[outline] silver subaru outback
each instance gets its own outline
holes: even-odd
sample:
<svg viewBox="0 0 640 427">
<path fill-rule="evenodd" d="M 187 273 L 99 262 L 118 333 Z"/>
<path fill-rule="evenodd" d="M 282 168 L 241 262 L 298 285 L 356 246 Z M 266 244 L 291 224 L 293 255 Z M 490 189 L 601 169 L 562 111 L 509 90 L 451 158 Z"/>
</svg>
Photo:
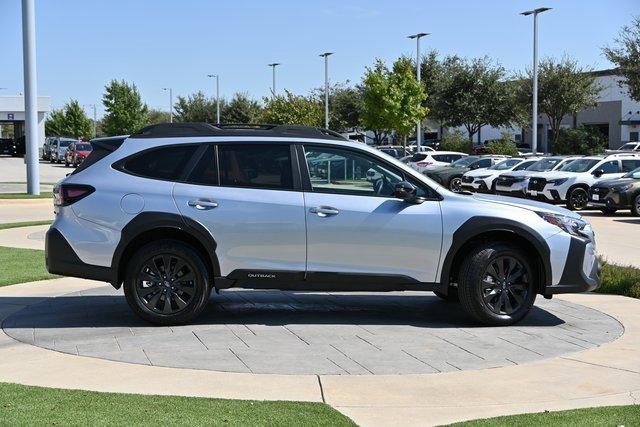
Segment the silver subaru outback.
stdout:
<svg viewBox="0 0 640 427">
<path fill-rule="evenodd" d="M 591 226 L 577 214 L 548 204 L 497 196 L 453 193 L 389 156 L 363 144 L 350 142 L 333 132 L 322 129 L 284 125 L 233 127 L 191 123 L 153 125 L 131 136 L 93 139 L 91 155 L 72 173 L 57 184 L 54 191 L 56 218 L 46 236 L 46 264 L 51 273 L 110 282 L 115 288 L 123 287 L 127 302 L 141 318 L 161 325 L 190 322 L 205 309 L 213 289 L 250 288 L 307 291 L 431 291 L 443 299 L 459 301 L 471 318 L 488 325 L 509 325 L 522 319 L 529 312 L 538 293 L 549 299 L 553 294 L 590 291 L 598 286 L 600 269 Z"/>
</svg>

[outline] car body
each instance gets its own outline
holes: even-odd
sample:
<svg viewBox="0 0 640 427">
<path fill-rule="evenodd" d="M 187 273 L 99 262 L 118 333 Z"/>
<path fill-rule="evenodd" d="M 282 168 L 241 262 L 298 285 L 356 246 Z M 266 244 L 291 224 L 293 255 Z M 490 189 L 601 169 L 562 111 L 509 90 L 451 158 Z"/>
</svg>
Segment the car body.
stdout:
<svg viewBox="0 0 640 427">
<path fill-rule="evenodd" d="M 62 163 L 65 159 L 66 152 L 70 144 L 76 141 L 76 139 L 68 138 L 54 138 L 54 139 L 51 145 L 51 150 L 50 159 L 49 159 L 51 163 Z"/>
<path fill-rule="evenodd" d="M 539 159 L 534 157 L 526 158 L 518 158 L 514 157 L 503 160 L 485 169 L 477 169 L 469 171 L 463 174 L 461 181 L 462 189 L 471 191 L 482 192 L 487 192 L 494 193 L 496 180 L 499 175 L 510 170 L 516 172 L 525 169 Z"/>
<path fill-rule="evenodd" d="M 26 139 L 25 135 L 23 135 L 13 139 L 13 141 L 9 148 L 9 154 L 13 157 L 21 157 L 25 155 L 26 151 Z"/>
<path fill-rule="evenodd" d="M 640 151 L 640 142 L 627 142 L 617 149 L 616 150 L 612 150 L 612 152 L 617 151 L 622 151 L 620 152 L 629 151 Z"/>
<path fill-rule="evenodd" d="M 640 216 L 640 166 L 617 179 L 608 179 L 599 181 L 590 188 L 589 193 L 590 198 L 589 205 L 597 208 L 603 211 L 603 213 L 610 214 L 622 209 L 630 209 L 633 216 Z"/>
<path fill-rule="evenodd" d="M 485 169 L 494 165 L 499 162 L 505 160 L 508 156 L 496 155 L 476 155 L 464 157 L 448 165 L 430 169 L 425 172 L 425 175 L 454 192 L 462 191 L 462 176 L 467 172 L 478 169 Z"/>
<path fill-rule="evenodd" d="M 132 136 L 92 139 L 94 149 L 86 161 L 54 187 L 55 220 L 46 234 L 46 266 L 51 273 L 111 282 L 116 289 L 122 287 L 131 309 L 143 319 L 159 324 L 177 324 L 191 321 L 204 310 L 213 290 L 236 288 L 281 289 L 300 291 L 433 291 L 442 298 L 459 299 L 468 314 L 477 321 L 491 325 L 507 325 L 521 320 L 529 311 L 537 295 L 589 291 L 599 286 L 599 266 L 592 228 L 577 214 L 549 204 L 489 195 L 455 194 L 379 150 L 345 140 L 338 134 L 322 129 L 292 126 L 237 127 L 196 123 L 150 125 Z M 372 169 L 381 176 L 369 181 L 368 171 Z"/>
<path fill-rule="evenodd" d="M 424 173 L 429 170 L 439 167 L 448 165 L 468 155 L 465 153 L 450 151 L 423 151 L 419 153 L 414 153 L 411 160 L 408 165 L 415 170 L 421 173 Z"/>
<path fill-rule="evenodd" d="M 72 142 L 67 148 L 65 155 L 64 162 L 66 166 L 73 165 L 71 166 L 76 167 L 84 161 L 92 151 L 91 143 L 78 141 L 79 142 Z"/>
<path fill-rule="evenodd" d="M 529 176 L 536 175 L 542 172 L 557 170 L 567 163 L 580 157 L 581 156 L 551 156 L 540 159 L 523 170 L 513 171 L 499 175 L 496 181 L 495 193 L 497 194 L 515 197 L 526 197 L 526 193 L 528 186 Z"/>
<path fill-rule="evenodd" d="M 628 153 L 620 153 L 598 156 L 587 156 L 571 161 L 558 170 L 537 174 L 530 176 L 527 191 L 528 196 L 544 201 L 554 203 L 565 203 L 570 210 L 580 210 L 586 208 L 589 201 L 589 188 L 597 182 L 603 179 L 619 178 L 627 172 L 640 166 L 640 154 Z"/>
</svg>

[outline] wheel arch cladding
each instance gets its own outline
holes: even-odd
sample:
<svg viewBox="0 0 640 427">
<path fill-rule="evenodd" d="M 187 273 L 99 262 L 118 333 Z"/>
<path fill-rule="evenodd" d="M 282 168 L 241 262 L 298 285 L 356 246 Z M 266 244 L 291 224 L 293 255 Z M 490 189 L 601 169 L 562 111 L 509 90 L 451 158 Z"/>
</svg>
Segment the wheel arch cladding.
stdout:
<svg viewBox="0 0 640 427">
<path fill-rule="evenodd" d="M 481 242 L 492 241 L 505 241 L 518 244 L 525 250 L 535 254 L 540 277 L 540 293 L 544 292 L 544 288 L 549 285 L 552 278 L 552 273 L 550 259 L 550 250 L 545 240 L 532 228 L 524 224 L 510 219 L 479 216 L 470 218 L 454 232 L 451 245 L 444 259 L 441 272 L 440 281 L 441 291 L 447 292 L 451 277 L 456 277 L 459 268 L 462 261 L 469 252 Z"/>
<path fill-rule="evenodd" d="M 114 253 L 112 264 L 112 268 L 117 274 L 116 282 L 111 284 L 118 289 L 123 281 L 128 262 L 135 251 L 147 244 L 154 241 L 166 239 L 181 241 L 191 246 L 200 253 L 205 264 L 209 270 L 211 278 L 215 277 L 220 270 L 218 259 L 215 252 L 217 245 L 215 240 L 204 226 L 193 220 L 177 214 L 157 212 L 142 212 L 135 217 L 122 229 L 120 241 Z"/>
</svg>

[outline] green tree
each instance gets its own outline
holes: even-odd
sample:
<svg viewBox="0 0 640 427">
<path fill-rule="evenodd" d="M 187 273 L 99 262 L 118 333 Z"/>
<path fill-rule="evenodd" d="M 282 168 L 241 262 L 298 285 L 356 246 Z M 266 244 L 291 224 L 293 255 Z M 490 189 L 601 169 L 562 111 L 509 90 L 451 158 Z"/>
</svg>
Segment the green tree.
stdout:
<svg viewBox="0 0 640 427">
<path fill-rule="evenodd" d="M 64 136 L 64 128 L 65 120 L 64 113 L 63 109 L 52 109 L 49 113 L 47 118 L 45 122 L 45 136 Z"/>
<path fill-rule="evenodd" d="M 257 123 L 259 120 L 261 111 L 261 107 L 259 102 L 249 97 L 247 93 L 238 92 L 234 94 L 233 98 L 228 103 L 224 102 L 224 108 L 221 109 L 221 123 L 248 124 Z"/>
<path fill-rule="evenodd" d="M 547 117 L 551 133 L 551 145 L 547 151 L 554 151 L 553 146 L 557 142 L 560 132 L 560 126 L 564 117 L 570 114 L 574 114 L 583 109 L 596 106 L 601 87 L 596 83 L 594 75 L 587 69 L 581 68 L 575 60 L 565 57 L 558 61 L 547 57 L 540 62 L 538 78 L 538 111 Z M 532 74 L 530 70 L 520 80 L 520 102 L 531 104 L 532 96 Z"/>
<path fill-rule="evenodd" d="M 606 149 L 607 141 L 600 131 L 596 129 L 583 126 L 575 129 L 562 129 L 560 130 L 557 142 L 554 147 L 554 153 L 559 154 L 586 155 L 592 155 L 600 153 Z"/>
<path fill-rule="evenodd" d="M 148 106 L 143 102 L 136 86 L 123 81 L 112 80 L 105 88 L 105 92 L 102 100 L 106 113 L 102 121 L 101 128 L 106 135 L 132 134 L 144 126 L 148 123 Z"/>
<path fill-rule="evenodd" d="M 322 126 L 324 113 L 321 103 L 316 97 L 295 95 L 286 90 L 284 95 L 279 95 L 274 98 L 265 98 L 265 105 L 260 114 L 261 122 L 273 124 L 283 124 L 302 125 L 319 127 Z"/>
<path fill-rule="evenodd" d="M 360 125 L 360 114 L 362 109 L 363 95 L 363 88 L 360 86 L 353 87 L 349 86 L 349 80 L 344 83 L 338 83 L 331 86 L 329 94 L 329 115 L 330 113 L 329 127 L 334 130 L 340 132 L 355 131 Z M 311 94 L 324 102 L 324 87 L 313 90 L 315 91 Z"/>
<path fill-rule="evenodd" d="M 624 26 L 619 36 L 615 41 L 616 47 L 605 47 L 603 51 L 608 60 L 614 63 L 620 69 L 620 73 L 626 78 L 626 82 L 622 81 L 618 83 L 622 86 L 626 83 L 628 88 L 629 95 L 636 101 L 640 101 L 640 16 L 634 18 L 632 24 L 628 26 Z"/>
<path fill-rule="evenodd" d="M 202 91 L 199 91 L 186 97 L 178 96 L 175 106 L 175 110 L 176 114 L 175 119 L 182 122 L 202 122 L 214 124 L 217 122 L 216 111 L 216 102 L 215 98 L 207 98 Z M 220 106 L 222 113 L 225 103 L 224 99 L 221 99 Z"/>
<path fill-rule="evenodd" d="M 93 131 L 93 124 L 79 104 L 77 100 L 71 99 L 61 110 L 52 110 L 49 115 L 45 123 L 45 134 L 49 136 L 67 136 L 77 138 L 87 139 L 91 138 Z"/>
<path fill-rule="evenodd" d="M 406 137 L 414 131 L 417 122 L 423 120 L 428 112 L 428 108 L 422 105 L 426 98 L 423 88 L 416 78 L 414 71 L 414 66 L 411 60 L 405 57 L 401 57 L 394 63 L 392 71 L 389 76 L 389 87 L 391 104 L 391 125 L 398 135 L 403 138 L 403 143 L 406 144 Z"/>
<path fill-rule="evenodd" d="M 154 108 L 149 110 L 147 118 L 147 124 L 150 125 L 164 123 L 168 123 L 170 120 L 170 114 L 166 111 L 159 109 Z"/>
<path fill-rule="evenodd" d="M 377 60 L 373 68 L 367 67 L 362 83 L 363 91 L 363 95 L 362 108 L 360 116 L 360 122 L 364 128 L 373 132 L 375 144 L 381 144 L 384 135 L 389 133 L 393 129 L 392 106 L 393 102 L 391 98 L 390 81 L 390 73 L 387 67 L 381 60 Z"/>
<path fill-rule="evenodd" d="M 471 153 L 470 148 L 468 140 L 459 129 L 456 129 L 451 132 L 445 132 L 442 138 L 441 149 L 445 151 L 450 151 L 466 153 Z"/>
<path fill-rule="evenodd" d="M 488 143 L 486 148 L 487 154 L 503 155 L 512 156 L 517 156 L 519 153 L 517 149 L 517 145 L 515 141 L 507 134 L 503 133 L 499 139 L 491 141 Z"/>
</svg>

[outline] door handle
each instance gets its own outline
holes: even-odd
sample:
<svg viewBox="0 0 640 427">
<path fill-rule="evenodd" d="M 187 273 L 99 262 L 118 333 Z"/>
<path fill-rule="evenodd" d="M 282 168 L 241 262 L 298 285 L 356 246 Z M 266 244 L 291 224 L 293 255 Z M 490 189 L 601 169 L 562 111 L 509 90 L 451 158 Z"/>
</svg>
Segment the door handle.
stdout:
<svg viewBox="0 0 640 427">
<path fill-rule="evenodd" d="M 309 212 L 312 213 L 316 214 L 320 217 L 324 217 L 331 216 L 339 214 L 339 210 L 335 208 L 327 206 L 318 206 L 320 207 L 316 207 L 310 208 Z"/>
<path fill-rule="evenodd" d="M 213 209 L 218 207 L 218 203 L 212 200 L 208 199 L 199 199 L 195 200 L 189 200 L 188 202 L 188 206 L 193 207 L 199 210 L 208 210 Z"/>
</svg>

